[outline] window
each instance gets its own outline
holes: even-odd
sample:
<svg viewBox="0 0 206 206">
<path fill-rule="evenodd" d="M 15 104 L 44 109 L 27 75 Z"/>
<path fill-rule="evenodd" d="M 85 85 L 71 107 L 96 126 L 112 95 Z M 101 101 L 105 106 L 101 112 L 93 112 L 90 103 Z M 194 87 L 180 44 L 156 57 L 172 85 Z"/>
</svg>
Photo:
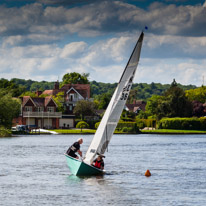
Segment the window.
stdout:
<svg viewBox="0 0 206 206">
<path fill-rule="evenodd" d="M 44 109 L 43 107 L 37 107 L 36 110 L 37 112 L 41 112 L 45 110 Z"/>
<path fill-rule="evenodd" d="M 25 106 L 25 111 L 28 112 L 32 112 L 32 106 Z"/>
<path fill-rule="evenodd" d="M 72 111 L 73 107 L 72 105 L 69 105 L 69 110 Z"/>
<path fill-rule="evenodd" d="M 47 107 L 47 111 L 50 112 L 54 112 L 54 107 Z"/>
<path fill-rule="evenodd" d="M 70 94 L 69 96 L 69 100 L 72 101 L 74 100 L 74 94 Z"/>
</svg>

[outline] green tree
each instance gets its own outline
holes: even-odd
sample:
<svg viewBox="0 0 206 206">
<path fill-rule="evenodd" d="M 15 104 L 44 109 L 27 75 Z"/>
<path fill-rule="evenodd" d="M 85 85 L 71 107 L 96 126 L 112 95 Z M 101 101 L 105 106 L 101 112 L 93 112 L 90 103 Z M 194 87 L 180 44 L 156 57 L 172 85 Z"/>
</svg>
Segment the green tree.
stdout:
<svg viewBox="0 0 206 206">
<path fill-rule="evenodd" d="M 10 81 L 7 80 L 2 78 L 1 80 L 0 78 L 0 88 L 2 92 L 4 90 L 6 94 L 10 93 L 12 97 L 18 97 L 21 93 L 25 92 L 26 88 L 24 86 L 18 85 L 13 81 L 12 80 Z"/>
<path fill-rule="evenodd" d="M 26 96 L 34 97 L 38 97 L 36 93 L 34 92 L 27 91 L 23 93 L 19 96 L 21 97 Z"/>
<path fill-rule="evenodd" d="M 131 103 L 131 105 L 134 101 L 135 99 L 136 101 L 136 98 L 138 94 L 138 93 L 137 89 L 132 89 L 130 92 L 129 96 L 127 100 L 127 103 Z"/>
<path fill-rule="evenodd" d="M 63 81 L 61 85 L 68 84 L 89 84 L 89 79 L 88 81 L 89 73 L 83 73 L 82 75 L 78 73 L 74 72 L 70 73 L 68 73 L 64 75 L 62 79 Z"/>
<path fill-rule="evenodd" d="M 184 90 L 178 87 L 176 82 L 174 80 L 170 88 L 166 91 L 164 95 L 167 106 L 168 111 L 167 116 L 170 117 L 187 117 L 191 116 L 192 112 L 192 105 L 191 103 L 186 96 Z"/>
<path fill-rule="evenodd" d="M 157 95 L 153 95 L 152 97 L 148 99 L 147 103 L 145 108 L 147 113 L 149 116 L 152 115 L 157 115 L 159 111 L 159 105 L 161 105 L 163 98 L 162 96 Z"/>
<path fill-rule="evenodd" d="M 58 108 L 58 111 L 63 112 L 64 112 L 64 106 L 63 108 L 64 98 L 64 92 L 59 92 L 56 96 L 52 96 L 52 97 L 58 106 L 57 110 Z"/>
<path fill-rule="evenodd" d="M 82 100 L 78 101 L 74 109 L 74 114 L 78 116 L 80 116 L 81 120 L 84 120 L 84 118 L 86 115 L 91 116 L 93 116 L 95 113 L 96 108 L 96 104 L 93 102 L 92 102 L 85 100 Z"/>
<path fill-rule="evenodd" d="M 99 97 L 99 107 L 97 108 L 102 109 L 106 109 L 110 101 L 111 97 L 111 95 L 107 93 L 104 94 L 100 96 Z"/>
<path fill-rule="evenodd" d="M 76 128 L 81 128 L 81 132 L 83 128 L 89 128 L 89 124 L 84 121 L 81 121 L 77 123 Z"/>
<path fill-rule="evenodd" d="M 191 101 L 197 101 L 203 103 L 205 103 L 206 101 L 206 86 L 201 86 L 201 87 L 193 89 L 188 90 L 184 93 L 186 93 L 186 97 Z"/>
<path fill-rule="evenodd" d="M 4 126 L 6 128 L 11 128 L 12 124 L 12 122 L 13 118 L 18 117 L 18 116 L 20 112 L 20 107 L 21 105 L 19 100 L 17 99 L 11 98 L 13 97 L 9 94 L 5 95 L 0 92 L 0 125 Z"/>
<path fill-rule="evenodd" d="M 153 95 L 148 101 L 146 107 L 146 112 L 152 115 L 154 118 L 156 115 L 157 119 L 161 119 L 163 117 L 187 117 L 191 116 L 192 112 L 192 105 L 191 103 L 185 95 L 185 93 L 183 89 L 179 88 L 177 83 L 174 80 L 171 85 L 169 89 L 162 95 L 164 96 Z"/>
</svg>

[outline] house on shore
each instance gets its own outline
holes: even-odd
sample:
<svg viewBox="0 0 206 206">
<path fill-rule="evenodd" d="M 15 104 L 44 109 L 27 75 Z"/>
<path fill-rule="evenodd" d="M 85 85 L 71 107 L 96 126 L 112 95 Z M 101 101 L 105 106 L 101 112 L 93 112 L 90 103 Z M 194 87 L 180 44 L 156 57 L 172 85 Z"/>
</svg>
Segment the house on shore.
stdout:
<svg viewBox="0 0 206 206">
<path fill-rule="evenodd" d="M 134 100 L 133 104 L 126 104 L 125 106 L 125 110 L 128 111 L 133 112 L 137 115 L 140 111 L 145 111 L 146 103 L 145 101 L 141 100 Z"/>
<path fill-rule="evenodd" d="M 21 113 L 19 117 L 13 120 L 13 125 L 29 125 L 30 127 L 47 128 L 45 129 L 58 128 L 73 128 L 75 125 L 75 120 L 74 109 L 78 101 L 83 100 L 90 100 L 90 84 L 65 84 L 63 87 L 59 88 L 59 82 L 55 82 L 54 89 L 50 90 L 40 91 L 36 91 L 36 97 L 25 96 L 21 98 L 22 102 L 21 109 Z M 60 91 L 63 98 L 63 102 L 62 103 L 64 108 L 64 112 L 58 112 L 57 105 L 52 97 L 52 96 L 56 96 Z M 43 94 L 47 97 L 38 97 Z"/>
<path fill-rule="evenodd" d="M 54 89 L 52 90 L 45 90 L 42 94 L 48 95 L 50 96 L 54 95 L 55 96 L 62 91 L 63 95 L 64 103 L 63 101 L 64 113 L 62 114 L 62 118 L 59 121 L 59 127 L 62 128 L 67 128 L 74 127 L 75 120 L 74 109 L 78 101 L 83 100 L 89 100 L 90 98 L 90 85 L 88 84 L 66 84 L 60 88 L 59 87 L 59 81 L 55 82 Z"/>
<path fill-rule="evenodd" d="M 14 125 L 27 125 L 30 127 L 39 128 L 54 129 L 59 128 L 59 122 L 62 117 L 62 112 L 57 112 L 57 105 L 53 99 L 53 98 L 49 96 L 44 98 L 36 97 L 25 96 L 21 98 L 22 102 L 21 108 L 21 112 L 18 118 L 14 119 L 13 122 Z"/>
</svg>

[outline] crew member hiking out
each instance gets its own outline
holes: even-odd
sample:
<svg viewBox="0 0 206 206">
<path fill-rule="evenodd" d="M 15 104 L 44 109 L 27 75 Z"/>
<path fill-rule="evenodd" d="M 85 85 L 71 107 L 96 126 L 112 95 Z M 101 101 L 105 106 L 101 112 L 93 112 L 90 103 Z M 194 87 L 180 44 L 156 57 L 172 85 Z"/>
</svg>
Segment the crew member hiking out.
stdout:
<svg viewBox="0 0 206 206">
<path fill-rule="evenodd" d="M 76 142 L 72 143 L 74 144 L 70 146 L 66 153 L 67 154 L 72 157 L 77 158 L 75 159 L 79 159 L 79 157 L 75 154 L 77 151 L 80 156 L 81 157 L 82 157 L 82 153 L 80 149 L 80 144 L 84 143 L 83 142 L 83 139 L 81 138 L 79 138 Z"/>
</svg>

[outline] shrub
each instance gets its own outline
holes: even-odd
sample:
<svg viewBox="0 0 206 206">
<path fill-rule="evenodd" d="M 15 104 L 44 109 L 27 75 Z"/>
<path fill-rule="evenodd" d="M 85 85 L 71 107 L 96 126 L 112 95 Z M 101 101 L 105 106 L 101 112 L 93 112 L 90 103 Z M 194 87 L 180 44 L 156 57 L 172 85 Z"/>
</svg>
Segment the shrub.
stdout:
<svg viewBox="0 0 206 206">
<path fill-rule="evenodd" d="M 89 126 L 85 121 L 81 121 L 77 123 L 76 128 L 82 128 L 80 129 L 85 128 L 89 128 Z"/>
<path fill-rule="evenodd" d="M 101 122 L 97 122 L 95 125 L 95 129 L 97 129 L 100 123 Z"/>
<path fill-rule="evenodd" d="M 155 127 L 156 129 L 156 120 L 154 119 L 137 119 L 136 122 L 138 127 L 141 129 L 145 127 Z"/>
<path fill-rule="evenodd" d="M 0 137 L 11 137 L 11 131 L 10 131 L 7 129 L 3 127 L 0 127 Z"/>
<path fill-rule="evenodd" d="M 95 126 L 97 122 L 100 122 L 96 120 L 87 120 L 88 125 L 89 123 L 89 128 L 92 129 L 96 129 L 96 126 Z"/>
<path fill-rule="evenodd" d="M 128 132 L 128 128 L 127 127 L 123 127 L 121 131 L 124 132 Z"/>
</svg>

